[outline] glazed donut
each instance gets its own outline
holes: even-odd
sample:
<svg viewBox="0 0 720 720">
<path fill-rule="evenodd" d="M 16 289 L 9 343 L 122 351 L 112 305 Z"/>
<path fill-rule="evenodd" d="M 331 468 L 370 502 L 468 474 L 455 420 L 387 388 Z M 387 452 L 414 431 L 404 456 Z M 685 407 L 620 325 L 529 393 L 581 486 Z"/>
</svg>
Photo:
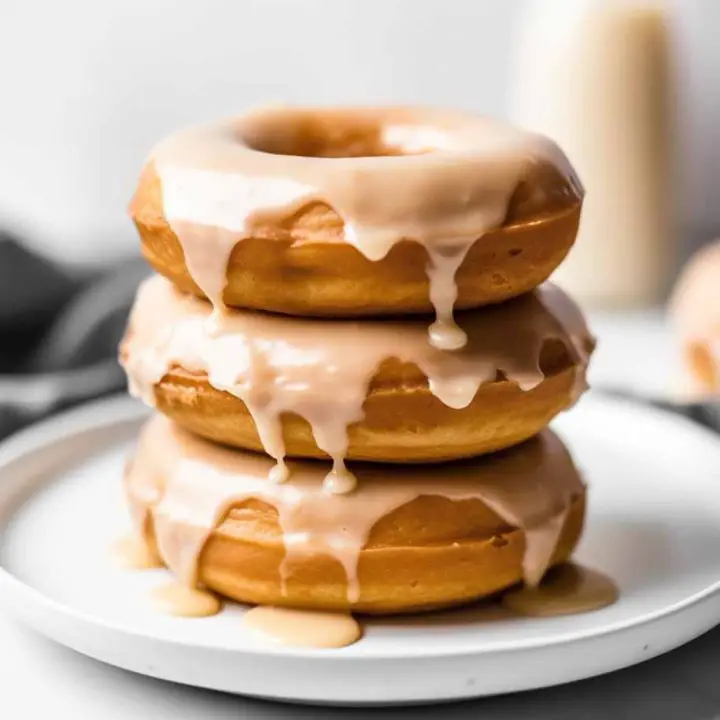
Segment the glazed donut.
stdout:
<svg viewBox="0 0 720 720">
<path fill-rule="evenodd" d="M 452 310 L 497 303 L 526 292 L 544 281 L 565 257 L 576 237 L 583 191 L 565 156 L 552 141 L 483 118 L 419 108 L 267 109 L 214 125 L 186 130 L 165 140 L 151 154 L 130 207 L 148 263 L 182 290 L 209 297 L 216 307 L 231 306 L 306 316 L 355 316 L 437 312 L 439 327 L 452 327 Z"/>
<path fill-rule="evenodd" d="M 702 249 L 692 258 L 678 280 L 670 305 L 672 317 L 681 342 L 688 389 L 692 394 L 720 396 L 720 240 Z"/>
<path fill-rule="evenodd" d="M 241 602 L 331 610 L 345 609 L 371 613 L 402 613 L 460 604 L 495 593 L 524 579 L 531 584 L 538 583 L 550 565 L 568 560 L 581 534 L 584 512 L 584 488 L 570 457 L 560 440 L 548 431 L 518 447 L 493 456 L 441 466 L 358 466 L 359 487 L 352 495 L 332 496 L 322 490 L 322 463 L 294 461 L 292 479 L 284 485 L 267 480 L 272 461 L 261 455 L 222 448 L 187 433 L 159 415 L 144 428 L 134 460 L 127 466 L 126 489 L 136 526 L 182 583 L 201 585 Z"/>
<path fill-rule="evenodd" d="M 178 292 L 166 279 L 156 276 L 140 287 L 120 354 L 133 392 L 184 427 L 211 440 L 246 449 L 265 451 L 281 463 L 285 455 L 301 457 L 331 457 L 342 476 L 344 458 L 403 463 L 441 461 L 491 452 L 521 442 L 541 430 L 559 412 L 570 406 L 585 388 L 585 369 L 594 344 L 578 308 L 557 288 L 549 284 L 501 305 L 461 313 L 458 320 L 470 339 L 464 349 L 452 352 L 440 351 L 429 344 L 423 319 L 347 320 L 307 319 L 236 310 L 229 316 L 223 332 L 215 335 L 208 326 L 210 307 L 205 301 Z"/>
</svg>

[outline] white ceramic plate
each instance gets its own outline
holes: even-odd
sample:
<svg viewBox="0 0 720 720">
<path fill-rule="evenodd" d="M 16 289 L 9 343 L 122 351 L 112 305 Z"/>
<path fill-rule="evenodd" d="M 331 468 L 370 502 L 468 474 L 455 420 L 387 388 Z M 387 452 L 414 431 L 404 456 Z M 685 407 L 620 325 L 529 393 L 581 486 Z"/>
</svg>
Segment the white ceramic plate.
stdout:
<svg viewBox="0 0 720 720">
<path fill-rule="evenodd" d="M 159 616 L 146 603 L 148 589 L 166 580 L 166 571 L 122 572 L 108 561 L 107 546 L 129 527 L 120 489 L 121 469 L 146 412 L 125 398 L 99 402 L 36 426 L 0 446 L 0 597 L 18 616 L 44 634 L 87 655 L 136 672 L 188 684 L 232 692 L 290 701 L 343 704 L 420 703 L 516 691 L 572 681 L 627 666 L 670 650 L 720 623 L 720 440 L 682 419 L 628 404 L 589 397 L 556 424 L 586 474 L 591 490 L 588 528 L 578 558 L 612 575 L 622 588 L 622 598 L 615 606 L 593 613 L 553 619 L 495 619 L 487 610 L 469 609 L 422 617 L 369 621 L 365 638 L 342 651 L 288 649 L 263 643 L 242 628 L 242 607 L 234 606 L 214 618 L 191 620 Z"/>
</svg>

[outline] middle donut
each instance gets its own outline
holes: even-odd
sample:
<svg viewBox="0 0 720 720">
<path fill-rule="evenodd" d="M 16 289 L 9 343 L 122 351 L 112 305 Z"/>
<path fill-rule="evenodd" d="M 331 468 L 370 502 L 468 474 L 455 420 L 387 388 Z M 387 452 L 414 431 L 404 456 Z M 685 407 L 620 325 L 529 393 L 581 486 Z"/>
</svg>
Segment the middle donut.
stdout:
<svg viewBox="0 0 720 720">
<path fill-rule="evenodd" d="M 329 490 L 343 492 L 353 484 L 344 467 L 345 458 L 383 462 L 436 462 L 484 454 L 517 444 L 541 431 L 558 412 L 570 407 L 585 388 L 585 371 L 594 343 L 578 307 L 559 289 L 548 283 L 525 295 L 497 306 L 459 313 L 457 319 L 469 342 L 459 351 L 441 351 L 430 345 L 424 318 L 349 321 L 287 317 L 236 309 L 219 330 L 209 322 L 211 307 L 206 301 L 178 292 L 165 278 L 153 277 L 141 285 L 120 354 L 132 392 L 193 433 L 227 445 L 268 453 L 277 460 L 276 479 L 284 479 L 284 456 L 332 458 Z"/>
</svg>

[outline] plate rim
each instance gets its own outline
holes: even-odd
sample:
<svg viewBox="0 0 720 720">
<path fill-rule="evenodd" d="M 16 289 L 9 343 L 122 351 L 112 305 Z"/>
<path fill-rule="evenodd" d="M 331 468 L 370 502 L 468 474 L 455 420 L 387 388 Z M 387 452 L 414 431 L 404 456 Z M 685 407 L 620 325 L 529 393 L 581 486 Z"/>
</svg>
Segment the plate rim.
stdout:
<svg viewBox="0 0 720 720">
<path fill-rule="evenodd" d="M 556 648 L 619 634 L 665 619 L 703 603 L 720 593 L 720 577 L 708 586 L 666 607 L 596 629 L 560 633 L 553 636 L 496 642 L 486 647 L 442 647 L 423 649 L 362 649 L 363 643 L 355 645 L 352 654 L 335 650 L 268 646 L 226 647 L 193 639 L 173 638 L 134 628 L 102 618 L 45 595 L 42 591 L 23 581 L 0 564 L 0 586 L 19 594 L 57 615 L 66 615 L 85 624 L 144 640 L 162 643 L 179 648 L 200 648 L 217 652 L 265 657 L 274 656 L 297 659 L 308 659 L 331 655 L 339 661 L 365 661 L 416 658 L 462 658 L 499 653 L 520 652 L 541 648 Z M 14 463 L 33 456 L 48 446 L 69 437 L 122 424 L 139 422 L 150 413 L 149 409 L 122 393 L 92 401 L 59 413 L 21 430 L 0 442 L 0 476 Z M 583 398 L 583 403 L 627 409 L 652 421 L 667 424 L 703 443 L 709 452 L 716 453 L 720 463 L 720 438 L 712 431 L 688 419 L 664 410 L 643 405 L 633 400 L 603 396 L 599 394 Z M 32 491 L 28 497 L 55 480 L 50 478 Z M 7 608 L 12 601 L 2 599 L 4 593 L 0 593 L 0 599 Z M 78 458 L 90 456 L 90 452 L 78 454 Z M 27 496 L 18 506 L 27 501 Z"/>
</svg>

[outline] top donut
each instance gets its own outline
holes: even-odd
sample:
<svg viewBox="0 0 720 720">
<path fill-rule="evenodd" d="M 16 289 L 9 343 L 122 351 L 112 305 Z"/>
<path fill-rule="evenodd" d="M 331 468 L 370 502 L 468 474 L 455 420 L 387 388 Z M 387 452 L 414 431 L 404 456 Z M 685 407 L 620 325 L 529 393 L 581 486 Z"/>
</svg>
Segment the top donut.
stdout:
<svg viewBox="0 0 720 720">
<path fill-rule="evenodd" d="M 552 141 L 482 117 L 422 108 L 274 108 L 255 111 L 241 117 L 179 132 L 159 144 L 149 157 L 130 207 L 148 262 L 182 290 L 208 297 L 218 311 L 230 306 L 312 316 L 352 316 L 436 312 L 437 319 L 431 331 L 439 347 L 462 346 L 452 319 L 453 308 L 470 308 L 503 301 L 532 289 L 546 279 L 568 253 L 577 233 L 583 190 L 566 157 Z"/>
</svg>

